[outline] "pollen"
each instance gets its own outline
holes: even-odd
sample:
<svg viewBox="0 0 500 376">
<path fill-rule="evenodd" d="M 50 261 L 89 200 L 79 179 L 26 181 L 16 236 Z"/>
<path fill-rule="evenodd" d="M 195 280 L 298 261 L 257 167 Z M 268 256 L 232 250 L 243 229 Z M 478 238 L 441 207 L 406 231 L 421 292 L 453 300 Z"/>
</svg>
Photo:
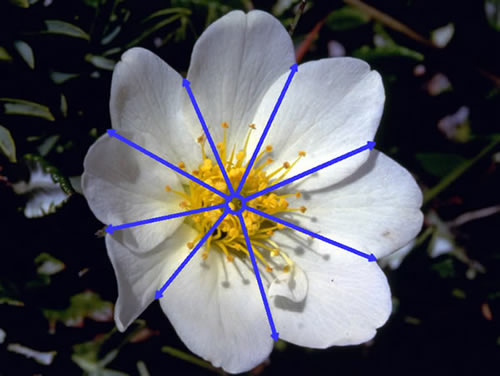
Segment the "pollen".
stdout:
<svg viewBox="0 0 500 376">
<path fill-rule="evenodd" d="M 245 210 L 241 214 L 248 232 L 251 248 L 256 260 L 266 272 L 273 273 L 273 267 L 269 264 L 276 265 L 279 270 L 288 271 L 293 264 L 287 255 L 273 239 L 275 232 L 285 230 L 285 226 Z M 207 260 L 210 252 L 220 253 L 224 262 L 233 263 L 236 259 L 250 262 L 250 253 L 241 226 L 239 218 L 229 213 L 219 226 L 205 241 L 201 254 L 202 260 Z M 305 152 L 299 152 L 299 156 L 293 163 L 285 162 L 274 170 L 268 170 L 274 160 L 264 155 L 273 151 L 273 146 L 267 145 L 257 156 L 240 193 L 243 197 L 253 194 L 279 182 L 290 172 L 301 157 L 305 156 Z M 243 146 L 239 149 L 234 145 L 228 145 L 228 132 L 231 126 L 226 122 L 222 122 L 223 139 L 216 143 L 217 151 L 234 190 L 238 186 L 252 154 L 248 149 L 249 141 L 257 125 L 250 124 Z M 224 198 L 190 180 L 183 187 L 182 191 L 174 191 L 169 185 L 165 186 L 165 192 L 171 192 L 179 197 L 179 206 L 186 210 L 191 210 L 223 204 Z M 206 152 L 205 135 L 196 138 L 202 153 L 199 162 L 192 174 L 205 183 L 215 188 L 222 193 L 229 194 L 229 189 L 218 164 Z M 292 208 L 288 201 L 289 197 L 302 198 L 301 193 L 279 194 L 272 191 L 246 203 L 249 206 L 272 215 L 289 212 L 305 212 L 305 207 Z M 198 243 L 223 213 L 223 208 L 187 216 L 184 222 L 196 231 L 196 236 L 186 245 L 191 250 Z M 232 210 L 238 209 L 236 203 L 232 202 L 229 205 Z M 179 162 L 179 168 L 186 168 L 185 163 Z"/>
</svg>

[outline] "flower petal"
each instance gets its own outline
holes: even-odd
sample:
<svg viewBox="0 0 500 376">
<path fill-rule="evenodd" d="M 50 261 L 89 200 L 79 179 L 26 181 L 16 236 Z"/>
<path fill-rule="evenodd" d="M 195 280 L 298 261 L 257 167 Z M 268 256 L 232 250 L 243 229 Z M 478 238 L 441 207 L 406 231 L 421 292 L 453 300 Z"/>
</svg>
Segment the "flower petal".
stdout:
<svg viewBox="0 0 500 376">
<path fill-rule="evenodd" d="M 258 105 L 266 91 L 279 76 L 288 71 L 291 65 L 295 63 L 294 51 L 291 39 L 285 29 L 277 19 L 264 12 L 256 10 L 245 14 L 240 11 L 232 11 L 209 26 L 197 41 L 193 50 L 188 75 L 192 90 L 215 142 L 221 141 L 223 132 L 220 125 L 223 121 L 229 123 L 229 148 L 236 142 L 241 146 Z M 185 113 L 188 119 L 187 124 L 194 133 L 202 134 L 202 129 L 191 104 L 186 94 Z"/>
<path fill-rule="evenodd" d="M 279 109 L 267 137 L 264 145 L 272 144 L 275 164 L 270 166 L 271 170 L 287 161 L 292 162 L 297 158 L 299 151 L 306 151 L 306 156 L 291 170 L 290 177 L 364 145 L 374 137 L 381 117 L 385 98 L 383 85 L 379 73 L 370 70 L 369 65 L 360 60 L 351 58 L 329 58 L 300 65 Z M 339 181 L 353 173 L 368 157 L 368 152 L 363 152 L 302 180 L 301 187 L 305 189 L 319 188 Z M 257 126 L 265 125 L 280 94 L 288 75 L 284 74 L 274 83 L 264 97 L 253 120 Z M 258 138 L 252 138 L 250 151 L 257 142 Z"/>
<path fill-rule="evenodd" d="M 272 312 L 281 338 L 297 345 L 315 348 L 325 348 L 335 345 L 351 345 L 366 342 L 374 336 L 377 329 L 386 322 L 391 312 L 391 296 L 386 277 L 376 263 L 371 263 L 364 259 L 353 255 L 341 253 L 328 244 L 314 241 L 311 245 L 298 245 L 294 237 L 276 233 L 276 241 L 303 270 L 307 275 L 309 287 L 306 299 L 301 302 L 295 302 L 279 295 L 272 300 Z"/>
<path fill-rule="evenodd" d="M 106 247 L 116 275 L 118 287 L 118 297 L 115 307 L 115 321 L 119 330 L 124 331 L 147 307 L 155 298 L 155 293 L 167 280 L 188 254 L 186 243 L 195 236 L 195 231 L 186 225 L 182 225 L 175 234 L 166 240 L 153 251 L 147 254 L 136 254 L 110 236 L 106 236 Z"/>
<path fill-rule="evenodd" d="M 200 253 L 196 254 L 165 292 L 160 303 L 179 336 L 190 350 L 209 361 L 216 367 L 221 367 L 228 372 L 237 373 L 250 370 L 266 359 L 272 349 L 271 333 L 257 284 L 249 262 L 245 263 L 237 257 L 229 264 L 218 251 L 212 250 L 207 260 L 203 261 Z"/>
<path fill-rule="evenodd" d="M 132 48 L 124 53 L 114 70 L 111 89 L 110 110 L 113 129 L 121 130 L 129 130 L 137 132 L 150 134 L 154 139 L 161 140 L 161 150 L 150 150 L 156 153 L 160 151 L 166 153 L 169 161 L 176 164 L 182 161 L 187 165 L 190 170 L 197 167 L 196 153 L 185 153 L 198 148 L 195 139 L 184 125 L 184 120 L 182 116 L 182 104 L 186 94 L 182 85 L 182 77 L 166 63 L 156 55 L 149 51 L 142 48 Z"/>
<path fill-rule="evenodd" d="M 375 151 L 371 151 L 369 160 L 353 175 L 339 183 L 323 189 L 303 193 L 307 211 L 300 221 L 300 225 L 325 236 L 366 253 L 374 253 L 376 257 L 380 258 L 402 247 L 417 235 L 422 226 L 423 216 L 419 208 L 422 203 L 422 194 L 417 184 L 409 172 L 397 163 L 382 153 Z M 338 248 L 337 252 L 346 252 Z"/>
<path fill-rule="evenodd" d="M 101 222 L 115 226 L 127 223 L 183 211 L 178 206 L 180 199 L 174 194 L 165 191 L 165 186 L 169 185 L 173 190 L 183 190 L 176 175 L 167 168 L 120 141 L 112 138 L 107 135 L 102 135 L 90 148 L 84 160 L 84 173 L 82 177 L 82 189 L 92 211 Z M 184 218 L 177 218 L 164 221 L 138 226 L 116 231 L 113 236 L 134 251 L 143 252 L 151 250 L 176 230 Z M 130 137 L 135 142 L 146 147 L 152 143 L 145 135 L 132 137 L 131 133 L 121 131 L 124 135 Z"/>
<path fill-rule="evenodd" d="M 301 302 L 306 298 L 308 290 L 308 282 L 307 277 L 303 270 L 299 266 L 295 264 L 290 271 L 285 273 L 283 272 L 279 273 L 268 289 L 267 294 L 268 298 L 271 298 L 275 296 L 282 296 L 296 303 Z"/>
</svg>

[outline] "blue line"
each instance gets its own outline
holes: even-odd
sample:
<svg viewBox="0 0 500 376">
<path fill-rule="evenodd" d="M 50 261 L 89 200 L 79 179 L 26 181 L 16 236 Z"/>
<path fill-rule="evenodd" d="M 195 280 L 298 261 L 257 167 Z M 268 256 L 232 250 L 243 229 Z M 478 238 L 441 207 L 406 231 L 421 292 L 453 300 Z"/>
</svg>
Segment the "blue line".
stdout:
<svg viewBox="0 0 500 376">
<path fill-rule="evenodd" d="M 229 191 L 231 195 L 235 193 L 231 183 L 224 166 L 220 158 L 218 151 L 209 131 L 195 98 L 193 93 L 190 87 L 190 83 L 187 79 L 183 79 L 183 84 L 189 96 L 198 117 L 204 131 L 207 137 L 207 139 L 210 145 L 215 158 L 223 176 Z"/>
<path fill-rule="evenodd" d="M 202 186 L 225 199 L 227 198 L 227 195 L 190 174 L 184 171 L 178 167 L 142 147 L 132 141 L 121 135 L 117 133 L 117 131 L 113 129 L 108 129 L 107 132 L 110 137 L 114 137 L 139 151 L 173 170 L 178 173 L 198 184 Z"/>
<path fill-rule="evenodd" d="M 272 315 L 269 306 L 267 299 L 262 282 L 260 274 L 255 257 L 251 244 L 247 229 L 241 212 L 237 214 L 238 216 L 245 239 L 247 247 L 251 260 L 256 278 L 259 288 L 262 299 L 266 312 L 267 316 L 272 332 L 271 337 L 276 341 L 278 340 L 279 334 L 276 330 Z"/>
<path fill-rule="evenodd" d="M 372 150 L 376 143 L 372 141 L 368 141 L 366 145 L 353 150 L 341 156 L 335 158 L 327 162 L 321 164 L 315 167 L 305 171 L 276 184 L 270 186 L 260 191 L 246 197 L 246 201 L 249 201 L 270 192 L 293 182 L 318 171 L 355 155 L 365 150 Z"/>
<path fill-rule="evenodd" d="M 239 183 L 238 187 L 236 191 L 237 194 L 241 193 L 241 191 L 251 170 L 268 132 L 273 121 L 282 102 L 285 95 L 294 76 L 297 71 L 297 64 L 295 64 L 290 67 L 291 71 L 283 88 L 276 104 L 265 127 L 263 134 L 261 136 L 254 152 Z"/>
<path fill-rule="evenodd" d="M 301 232 L 318 239 L 335 246 L 350 252 L 366 259 L 370 262 L 376 261 L 377 260 L 374 254 L 368 254 L 360 251 L 353 248 L 320 235 L 289 222 L 282 219 L 266 213 L 254 208 L 247 206 L 246 209 L 256 214 L 275 222 L 277 222 Z"/>
<path fill-rule="evenodd" d="M 226 216 L 228 214 L 224 211 L 223 213 L 214 224 L 203 237 L 189 254 L 160 289 L 155 292 L 155 299 L 161 298 L 163 293 L 177 276 L 202 246 L 215 230 Z"/>
<path fill-rule="evenodd" d="M 105 232 L 112 234 L 114 231 L 123 229 L 142 225 L 150 223 L 158 222 L 171 219 L 190 215 L 222 208 L 226 205 L 223 202 L 222 204 L 191 210 L 172 214 L 143 220 L 128 223 L 115 226 L 110 225 L 106 227 Z"/>
</svg>

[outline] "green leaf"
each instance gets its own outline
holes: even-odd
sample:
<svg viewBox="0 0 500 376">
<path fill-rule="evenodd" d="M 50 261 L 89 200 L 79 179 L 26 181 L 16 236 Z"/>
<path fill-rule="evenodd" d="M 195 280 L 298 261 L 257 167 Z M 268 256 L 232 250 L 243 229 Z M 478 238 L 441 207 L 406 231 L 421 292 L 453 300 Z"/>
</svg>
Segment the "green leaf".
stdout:
<svg viewBox="0 0 500 376">
<path fill-rule="evenodd" d="M 34 262 L 37 264 L 37 273 L 42 275 L 46 275 L 48 276 L 56 274 L 65 269 L 65 264 L 61 261 L 47 253 L 43 252 L 35 258 Z"/>
<path fill-rule="evenodd" d="M 485 14 L 489 24 L 491 27 L 498 31 L 500 31 L 500 0 L 485 0 L 484 5 Z"/>
<path fill-rule="evenodd" d="M 326 24 L 331 30 L 336 31 L 341 31 L 353 29 L 358 27 L 364 25 L 370 21 L 370 17 L 365 13 L 358 9 L 350 6 L 345 6 L 341 8 L 330 13 L 327 18 Z"/>
<path fill-rule="evenodd" d="M 22 8 L 28 8 L 29 6 L 29 1 L 27 0 L 9 0 L 11 4 L 15 5 Z"/>
<path fill-rule="evenodd" d="M 30 177 L 28 182 L 23 181 L 12 184 L 14 192 L 21 195 L 25 195 L 28 197 L 24 212 L 26 218 L 35 218 L 44 216 L 53 213 L 65 203 L 74 191 L 69 182 L 55 167 L 50 165 L 39 156 L 27 155 L 24 157 L 30 171 Z"/>
<path fill-rule="evenodd" d="M 433 176 L 440 178 L 444 177 L 451 171 L 466 161 L 466 158 L 456 154 L 436 153 L 418 153 L 414 156 L 418 161 L 423 169 L 428 173 Z"/>
<path fill-rule="evenodd" d="M 13 98 L 0 98 L 0 102 L 4 102 L 4 110 L 5 114 L 16 115 L 20 115 L 40 117 L 50 121 L 54 121 L 55 119 L 51 113 L 48 107 L 37 103 L 21 99 Z"/>
<path fill-rule="evenodd" d="M 0 61 L 4 61 L 8 62 L 12 60 L 12 57 L 4 47 L 0 46 Z"/>
<path fill-rule="evenodd" d="M 95 292 L 87 291 L 81 293 L 77 294 L 70 298 L 70 305 L 65 309 L 60 310 L 48 309 L 44 309 L 43 312 L 44 316 L 52 323 L 61 322 L 68 327 L 82 325 L 85 318 L 90 318 L 97 321 L 110 321 L 112 318 L 113 303 L 102 300 Z"/>
<path fill-rule="evenodd" d="M 383 58 L 389 58 L 400 57 L 412 59 L 420 62 L 424 60 L 424 55 L 418 52 L 402 46 L 394 45 L 390 45 L 378 46 L 373 48 L 369 46 L 365 45 L 358 49 L 353 52 L 353 56 L 364 60 L 369 61 L 375 60 Z"/>
<path fill-rule="evenodd" d="M 126 45 L 126 49 L 130 48 L 136 45 L 156 31 L 173 22 L 185 16 L 182 14 L 176 14 L 174 15 L 169 17 L 160 22 L 159 22 L 150 28 L 144 31 L 143 33 Z"/>
<path fill-rule="evenodd" d="M 39 154 L 43 157 L 45 157 L 53 148 L 56 144 L 60 137 L 60 135 L 54 135 L 47 137 L 37 148 Z"/>
<path fill-rule="evenodd" d="M 79 74 L 77 73 L 71 73 L 55 72 L 51 72 L 50 75 L 50 77 L 54 83 L 59 84 L 61 84 L 65 82 L 66 81 L 79 76 Z"/>
<path fill-rule="evenodd" d="M 146 22 L 153 18 L 167 15 L 175 13 L 179 14 L 190 15 L 192 13 L 190 9 L 184 8 L 167 8 L 155 12 L 150 15 L 143 20 L 142 22 Z"/>
<path fill-rule="evenodd" d="M 15 47 L 17 51 L 26 63 L 31 69 L 34 69 L 35 65 L 34 57 L 33 52 L 31 48 L 26 42 L 19 40 L 18 40 L 14 42 L 14 47 Z"/>
<path fill-rule="evenodd" d="M 45 22 L 47 30 L 44 33 L 65 35 L 77 38 L 81 38 L 86 40 L 90 40 L 90 36 L 84 31 L 80 28 L 72 24 L 63 21 L 57 20 L 46 20 Z"/>
<path fill-rule="evenodd" d="M 85 55 L 85 60 L 89 62 L 98 68 L 112 71 L 117 63 L 113 60 L 100 56 L 89 54 Z"/>
<path fill-rule="evenodd" d="M 0 152 L 8 158 L 10 162 L 17 163 L 16 154 L 16 149 L 14 141 L 9 130 L 2 126 L 0 126 Z"/>
</svg>

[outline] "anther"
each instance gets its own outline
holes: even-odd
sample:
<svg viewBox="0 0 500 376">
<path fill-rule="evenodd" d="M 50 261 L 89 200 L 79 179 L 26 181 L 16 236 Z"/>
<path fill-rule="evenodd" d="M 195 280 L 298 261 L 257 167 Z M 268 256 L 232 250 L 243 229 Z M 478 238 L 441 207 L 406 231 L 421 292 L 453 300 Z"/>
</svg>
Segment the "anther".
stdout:
<svg viewBox="0 0 500 376">
<path fill-rule="evenodd" d="M 302 206 L 298 209 L 302 212 L 300 213 L 305 213 L 307 209 L 305 206 Z"/>
<path fill-rule="evenodd" d="M 290 167 L 290 163 L 288 162 L 284 162 L 283 165 L 284 168 L 287 169 Z"/>
<path fill-rule="evenodd" d="M 269 266 L 266 266 L 266 271 L 270 273 L 274 270 Z"/>
<path fill-rule="evenodd" d="M 204 135 L 202 135 L 197 138 L 197 142 L 201 144 L 202 142 L 203 144 L 205 137 L 204 139 Z"/>
<path fill-rule="evenodd" d="M 266 152 L 272 152 L 273 148 L 272 145 L 267 145 L 265 148 Z"/>
<path fill-rule="evenodd" d="M 171 192 L 172 188 L 171 190 L 171 187 L 168 185 L 165 186 L 165 191 L 167 192 Z"/>
<path fill-rule="evenodd" d="M 181 169 L 184 169 L 186 167 L 184 161 L 183 163 L 182 161 L 178 163 L 178 167 Z"/>
<path fill-rule="evenodd" d="M 256 129 L 256 125 L 253 123 L 248 126 L 252 129 Z"/>
<path fill-rule="evenodd" d="M 305 157 L 306 156 L 306 152 L 304 151 L 299 151 L 298 155 L 301 157 Z"/>
<path fill-rule="evenodd" d="M 193 249 L 194 247 L 194 243 L 192 242 L 187 242 L 187 244 L 186 244 L 189 249 Z"/>
<path fill-rule="evenodd" d="M 203 259 L 204 260 L 206 260 L 208 257 L 208 252 L 203 252 L 201 256 Z"/>
<path fill-rule="evenodd" d="M 234 260 L 234 256 L 231 255 L 227 255 L 227 258 L 226 258 L 228 262 L 232 262 Z"/>
<path fill-rule="evenodd" d="M 222 122 L 221 125 L 221 127 L 226 129 L 230 127 L 229 126 L 227 122 Z"/>
<path fill-rule="evenodd" d="M 290 271 L 290 267 L 289 265 L 285 265 L 283 269 L 283 272 L 288 273 Z"/>
<path fill-rule="evenodd" d="M 299 192 L 298 192 L 295 194 L 296 198 L 299 198 L 303 195 Z"/>
</svg>

